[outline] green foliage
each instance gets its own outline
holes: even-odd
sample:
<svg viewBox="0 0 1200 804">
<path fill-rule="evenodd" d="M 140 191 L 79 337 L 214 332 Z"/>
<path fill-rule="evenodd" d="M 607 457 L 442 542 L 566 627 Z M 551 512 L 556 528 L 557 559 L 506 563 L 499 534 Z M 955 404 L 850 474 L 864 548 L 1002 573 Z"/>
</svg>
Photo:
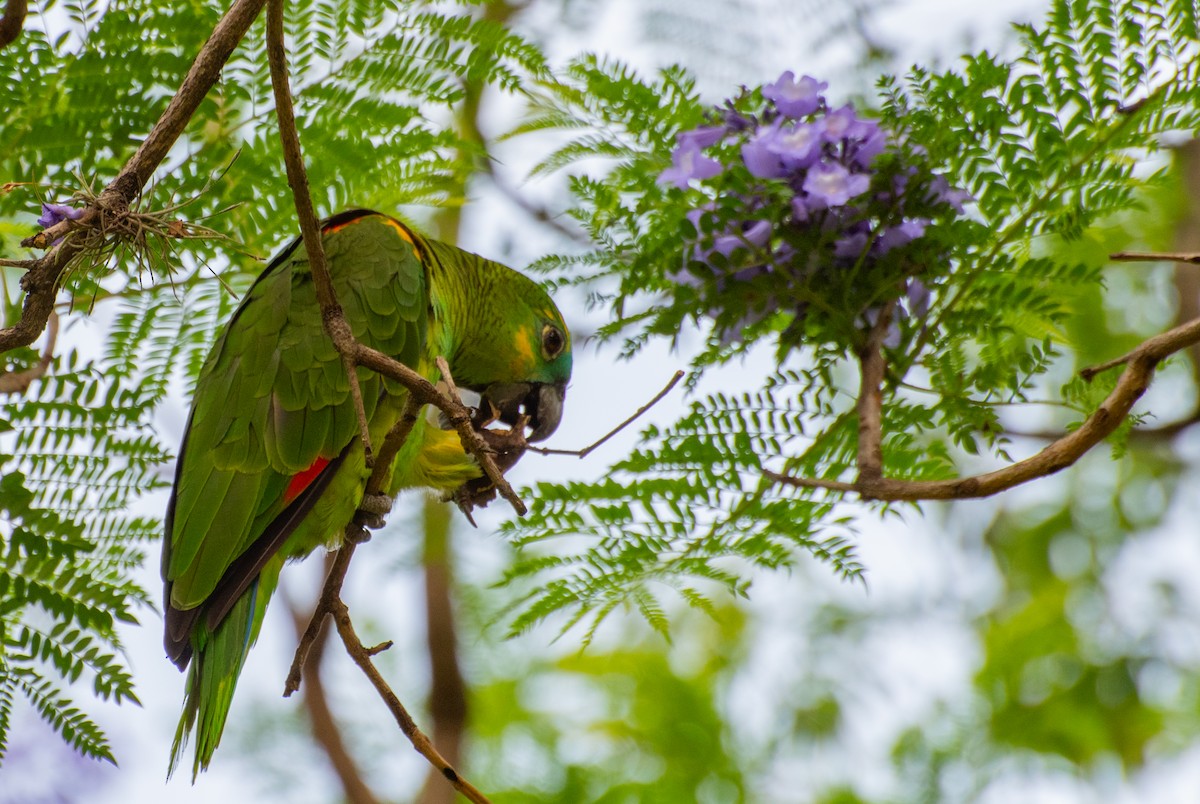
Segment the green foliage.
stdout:
<svg viewBox="0 0 1200 804">
<path fill-rule="evenodd" d="M 138 250 L 125 243 L 103 251 L 97 264 L 74 264 L 62 284 L 74 306 L 64 311 L 59 353 L 45 377 L 0 410 L 3 485 L 0 489 L 0 637 L 0 755 L 5 743 L 13 700 L 23 694 L 69 743 L 92 756 L 113 759 L 102 734 L 81 710 L 67 702 L 62 686 L 89 672 L 100 697 L 136 701 L 112 623 L 131 619 L 151 598 L 131 581 L 132 570 L 145 560 L 142 542 L 160 535 L 160 519 L 129 513 L 143 494 L 165 484 L 161 473 L 171 454 L 153 431 L 153 415 L 172 383 L 194 381 L 218 322 L 224 320 L 259 264 L 229 265 L 212 244 L 194 245 L 184 254 L 175 240 L 153 238 Z M 289 6 L 286 16 L 293 89 L 318 212 L 325 215 L 352 205 L 392 210 L 411 203 L 460 204 L 464 179 L 483 156 L 477 145 L 444 125 L 470 85 L 491 84 L 509 92 L 547 72 L 539 49 L 473 11 L 473 3 L 320 1 Z M 228 3 L 220 2 L 157 3 L 146 0 L 70 3 L 65 16 L 43 15 L 0 53 L 0 104 L 6 111 L 0 138 L 0 182 L 19 182 L 0 191 L 0 247 L 6 257 L 18 254 L 15 241 L 33 233 L 40 200 L 66 201 L 86 185 L 93 192 L 112 178 L 152 127 Z M 249 252 L 268 253 L 294 232 L 260 23 L 249 34 L 180 140 L 174 155 L 137 203 L 142 212 L 184 206 L 166 217 L 203 221 Z M 102 349 L 82 342 L 69 325 L 115 306 Z M 4 326 L 19 318 L 21 295 L 15 270 L 0 268 Z M 33 348 L 4 355 L 4 370 L 21 371 L 39 361 Z"/>
<path fill-rule="evenodd" d="M 1064 362 L 1068 325 L 1080 297 L 1101 283 L 1102 258 L 1085 261 L 1067 249 L 1048 250 L 1054 242 L 1078 242 L 1089 228 L 1138 207 L 1144 194 L 1162 183 L 1168 161 L 1160 155 L 1173 135 L 1200 128 L 1200 67 L 1194 3 L 1058 0 L 1042 28 L 1020 27 L 1021 52 L 1009 61 L 982 51 L 943 73 L 916 66 L 906 77 L 880 80 L 880 124 L 923 146 L 934 169 L 975 198 L 965 217 L 931 225 L 928 234 L 948 250 L 947 264 L 930 267 L 933 301 L 928 316 L 903 323 L 897 345 L 886 349 L 884 472 L 888 477 L 934 479 L 952 475 L 954 453 L 1007 455 L 996 406 L 1028 401 L 1046 392 L 1046 374 Z M 718 397 L 700 401 L 673 427 L 644 431 L 640 448 L 596 483 L 539 484 L 531 517 L 507 527 L 518 543 L 556 551 L 514 567 L 512 576 L 532 578 L 534 589 L 514 622 L 519 631 L 558 611 L 567 612 L 566 625 L 590 618 L 585 634 L 624 602 L 662 629 L 656 591 L 675 587 L 690 602 L 710 599 L 688 581 L 703 577 L 738 593 L 745 592 L 749 566 L 787 566 L 800 548 L 856 576 L 840 496 L 812 490 L 781 490 L 762 479 L 763 468 L 823 479 L 848 479 L 855 472 L 854 349 L 808 340 L 804 356 L 787 359 L 784 384 L 775 374 L 733 405 L 757 417 L 738 419 Z M 684 299 L 672 280 L 685 263 L 691 227 L 682 204 L 654 179 L 668 164 L 673 134 L 696 127 L 706 112 L 683 73 L 672 69 L 647 82 L 620 65 L 588 58 L 573 65 L 562 83 L 548 87 L 528 128 L 567 128 L 573 138 L 543 161 L 542 170 L 589 169 L 595 159 L 608 160 L 610 171 L 570 176 L 578 205 L 570 212 L 595 240 L 596 251 L 542 262 L 558 283 L 584 285 L 594 306 L 609 309 L 613 322 L 599 330 L 604 339 L 618 339 L 629 356 L 655 338 L 675 339 L 690 320 L 707 330 L 707 342 L 692 362 L 694 387 L 708 368 L 746 353 L 754 342 L 775 340 L 789 323 L 777 316 L 744 328 L 740 345 L 722 337 L 720 316 L 696 296 L 692 306 L 662 303 L 665 292 Z M 1070 387 L 1062 403 L 1086 413 L 1100 389 Z M 562 536 L 583 535 L 570 557 L 561 555 Z"/>
</svg>

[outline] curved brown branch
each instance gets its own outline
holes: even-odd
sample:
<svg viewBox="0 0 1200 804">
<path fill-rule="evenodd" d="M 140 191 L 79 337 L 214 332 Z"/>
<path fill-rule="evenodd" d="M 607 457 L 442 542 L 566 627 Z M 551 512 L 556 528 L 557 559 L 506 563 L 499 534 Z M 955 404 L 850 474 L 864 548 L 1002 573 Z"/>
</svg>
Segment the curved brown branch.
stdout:
<svg viewBox="0 0 1200 804">
<path fill-rule="evenodd" d="M 16 41 L 22 31 L 27 12 L 27 0 L 7 0 L 4 12 L 0 19 L 0 49 Z"/>
<path fill-rule="evenodd" d="M 59 327 L 59 317 L 53 310 L 48 320 L 47 337 L 43 351 L 38 363 L 23 371 L 7 373 L 0 371 L 0 394 L 24 393 L 34 380 L 38 379 L 46 373 L 53 359 Z"/>
<path fill-rule="evenodd" d="M 270 0 L 267 15 L 267 52 L 283 156 L 287 175 L 318 302 L 323 312 L 323 324 L 342 359 L 344 371 L 347 375 L 368 467 L 373 464 L 373 452 L 361 389 L 352 355 L 354 339 L 334 290 L 322 244 L 320 227 L 313 205 L 296 126 L 290 89 L 283 31 L 283 0 Z"/>
<path fill-rule="evenodd" d="M 1125 368 L 1112 391 L 1094 412 L 1074 431 L 1058 439 L 1033 456 L 999 470 L 971 477 L 938 481 L 912 481 L 883 478 L 873 481 L 846 482 L 816 478 L 795 477 L 766 470 L 763 474 L 776 482 L 795 487 L 855 493 L 865 499 L 901 501 L 964 499 L 990 496 L 1034 479 L 1053 474 L 1071 465 L 1115 430 L 1147 388 L 1159 363 L 1172 354 L 1200 342 L 1200 319 L 1196 319 L 1151 338 L 1117 361 L 1108 361 L 1103 367 L 1124 364 Z"/>
<path fill-rule="evenodd" d="M 347 607 L 339 599 L 335 604 L 332 613 L 340 636 L 350 656 L 372 683 L 392 714 L 401 730 L 413 745 L 414 749 L 429 761 L 456 790 L 474 804 L 490 804 L 486 796 L 465 779 L 461 777 L 451 764 L 438 752 L 429 739 L 416 725 L 411 716 L 374 665 L 371 659 L 373 652 L 362 644 L 355 631 Z"/>
<path fill-rule="evenodd" d="M 305 683 L 303 700 L 309 716 L 314 738 L 327 755 L 334 770 L 340 781 L 347 800 L 351 804 L 378 804 L 379 800 L 366 783 L 358 766 L 345 744 L 330 706 L 328 698 L 320 673 L 320 667 L 330 631 L 322 627 L 305 663 Z M 286 599 L 293 625 L 299 638 L 305 627 L 306 617 L 292 600 Z"/>
<path fill-rule="evenodd" d="M 220 71 L 263 7 L 265 0 L 237 0 L 218 24 L 196 58 L 180 87 L 149 134 L 113 181 L 102 191 L 96 202 L 74 225 L 89 226 L 106 210 L 124 210 L 131 204 L 184 130 L 210 89 L 220 77 Z M 20 284 L 26 295 L 20 319 L 12 326 L 0 329 L 0 353 L 32 343 L 44 330 L 54 305 L 59 282 L 69 263 L 85 249 L 82 238 L 67 238 L 55 246 L 51 246 L 69 227 L 54 226 L 22 242 L 27 247 L 52 249 L 41 258 L 30 262 Z"/>
</svg>

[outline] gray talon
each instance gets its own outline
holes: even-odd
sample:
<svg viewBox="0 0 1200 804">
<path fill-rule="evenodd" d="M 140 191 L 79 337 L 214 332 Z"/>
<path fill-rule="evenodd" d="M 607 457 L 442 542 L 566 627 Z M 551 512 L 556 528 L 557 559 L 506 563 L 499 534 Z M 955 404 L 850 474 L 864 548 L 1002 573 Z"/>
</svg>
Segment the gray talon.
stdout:
<svg viewBox="0 0 1200 804">
<path fill-rule="evenodd" d="M 371 534 L 357 519 L 348 525 L 345 532 L 345 540 L 350 543 L 355 544 L 361 544 L 371 540 Z"/>
<path fill-rule="evenodd" d="M 366 494 L 362 499 L 358 508 L 359 512 L 375 515 L 375 517 L 380 518 L 390 513 L 392 509 L 392 498 L 384 494 Z"/>
</svg>

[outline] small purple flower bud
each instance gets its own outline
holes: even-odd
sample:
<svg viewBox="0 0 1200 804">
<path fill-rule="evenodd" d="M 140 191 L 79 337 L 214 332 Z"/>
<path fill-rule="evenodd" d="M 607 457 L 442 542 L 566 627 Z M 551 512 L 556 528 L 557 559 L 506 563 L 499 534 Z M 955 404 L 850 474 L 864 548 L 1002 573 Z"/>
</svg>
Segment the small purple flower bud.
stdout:
<svg viewBox="0 0 1200 804">
<path fill-rule="evenodd" d="M 868 241 L 868 234 L 864 232 L 847 235 L 834 241 L 834 253 L 835 257 L 843 259 L 856 260 L 862 255 Z"/>
<path fill-rule="evenodd" d="M 942 174 L 936 174 L 932 180 L 930 186 L 930 194 L 934 201 L 948 204 L 956 213 L 961 214 L 964 210 L 964 204 L 974 200 L 973 196 L 967 191 L 951 187 L 947 179 Z"/>
<path fill-rule="evenodd" d="M 775 83 L 764 86 L 762 92 L 764 98 L 773 102 L 780 113 L 789 118 L 797 119 L 813 113 L 818 109 L 822 100 L 821 94 L 829 85 L 825 82 L 820 82 L 807 75 L 796 80 L 792 71 L 786 71 Z"/>
<path fill-rule="evenodd" d="M 852 131 L 851 138 L 859 140 L 850 149 L 852 163 L 863 168 L 868 167 L 878 155 L 884 151 L 887 145 L 887 137 L 878 124 L 871 121 L 858 121 L 853 128 L 862 130 L 860 132 Z"/>
<path fill-rule="evenodd" d="M 778 153 L 771 149 L 768 143 L 768 135 L 771 130 L 760 133 L 743 145 L 741 150 L 743 161 L 750 173 L 757 178 L 770 179 L 782 178 L 788 174 Z"/>
<path fill-rule="evenodd" d="M 797 194 L 791 199 L 792 219 L 795 223 L 807 223 L 811 217 L 809 208 L 807 204 L 807 199 L 802 195 Z"/>
<path fill-rule="evenodd" d="M 798 123 L 786 129 L 778 129 L 765 142 L 766 148 L 779 156 L 782 160 L 784 167 L 790 171 L 809 167 L 815 163 L 821 154 L 822 137 L 825 126 L 823 121 L 815 123 Z"/>
<path fill-rule="evenodd" d="M 42 203 L 42 216 L 35 221 L 44 228 L 48 228 L 66 219 L 77 220 L 84 214 L 85 210 L 81 209 L 77 209 L 63 204 Z"/>
<path fill-rule="evenodd" d="M 852 105 L 848 104 L 827 114 L 824 120 L 825 125 L 824 138 L 826 142 L 836 143 L 848 137 L 853 133 L 857 133 L 855 123 L 860 122 L 856 116 Z"/>
<path fill-rule="evenodd" d="M 743 282 L 750 281 L 766 274 L 770 273 L 770 268 L 765 265 L 758 265 L 735 272 L 732 276 L 732 279 L 737 282 Z"/>
<path fill-rule="evenodd" d="M 758 221 L 748 221 L 742 224 L 742 231 L 734 235 L 725 235 L 714 239 L 714 250 L 728 257 L 736 250 L 748 248 L 761 249 L 768 243 L 771 235 L 771 226 L 769 221 L 762 220 Z"/>
<path fill-rule="evenodd" d="M 851 199 L 867 191 L 870 181 L 868 176 L 860 174 L 852 174 L 842 165 L 821 162 L 810 168 L 803 184 L 803 190 L 810 196 L 809 209 L 815 208 L 813 203 L 820 203 L 827 207 L 835 207 L 844 205 Z"/>
<path fill-rule="evenodd" d="M 725 101 L 725 109 L 722 109 L 721 115 L 725 120 L 725 130 L 730 132 L 747 131 L 758 125 L 756 120 L 748 117 L 734 109 L 732 101 Z"/>
<path fill-rule="evenodd" d="M 878 239 L 875 247 L 878 254 L 882 255 L 895 248 L 906 245 L 924 234 L 929 221 L 924 219 L 905 220 L 897 226 L 889 228 L 883 231 Z"/>
<path fill-rule="evenodd" d="M 682 144 L 673 151 L 673 166 L 663 171 L 659 176 L 657 181 L 661 184 L 672 184 L 680 189 L 686 189 L 690 179 L 705 179 L 713 177 L 721 173 L 724 169 L 719 161 L 703 156 L 699 148 L 692 144 L 687 145 Z"/>
<path fill-rule="evenodd" d="M 908 281 L 906 292 L 909 311 L 915 318 L 924 318 L 928 312 L 931 300 L 931 291 L 920 280 L 915 278 Z"/>
<path fill-rule="evenodd" d="M 782 243 L 774 252 L 771 257 L 771 262 L 774 266 L 784 268 L 791 268 L 796 260 L 798 253 L 794 247 L 787 243 Z"/>
<path fill-rule="evenodd" d="M 710 147 L 720 141 L 726 133 L 724 127 L 710 126 L 708 127 L 699 127 L 690 131 L 682 132 L 677 135 L 677 143 L 680 148 L 694 148 L 698 150 Z"/>
</svg>

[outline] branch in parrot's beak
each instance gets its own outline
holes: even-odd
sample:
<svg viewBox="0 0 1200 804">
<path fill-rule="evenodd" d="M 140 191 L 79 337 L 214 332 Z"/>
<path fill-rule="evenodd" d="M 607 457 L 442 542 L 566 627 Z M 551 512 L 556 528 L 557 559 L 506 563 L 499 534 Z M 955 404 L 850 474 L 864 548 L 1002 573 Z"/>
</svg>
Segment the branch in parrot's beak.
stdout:
<svg viewBox="0 0 1200 804">
<path fill-rule="evenodd" d="M 538 383 L 495 383 L 483 391 L 480 415 L 489 415 L 513 427 L 522 416 L 526 417 L 531 431 L 527 438 L 530 443 L 540 441 L 550 436 L 556 429 L 561 420 L 565 393 L 565 384 L 553 385 Z M 476 429 L 485 423 L 479 422 Z"/>
</svg>

